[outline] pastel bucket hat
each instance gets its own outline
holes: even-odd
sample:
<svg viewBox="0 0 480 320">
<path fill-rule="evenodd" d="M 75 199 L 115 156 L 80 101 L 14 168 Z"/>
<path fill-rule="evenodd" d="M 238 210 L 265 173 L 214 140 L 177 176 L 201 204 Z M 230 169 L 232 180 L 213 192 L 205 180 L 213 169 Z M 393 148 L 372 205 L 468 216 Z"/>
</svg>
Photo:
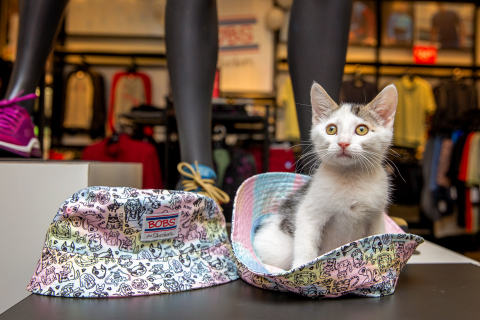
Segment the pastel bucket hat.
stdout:
<svg viewBox="0 0 480 320">
<path fill-rule="evenodd" d="M 239 275 L 243 280 L 252 285 L 260 288 L 285 292 L 293 292 L 307 297 L 326 298 L 332 298 L 350 294 L 361 296 L 376 297 L 393 294 L 400 272 L 416 249 L 418 245 L 424 242 L 424 238 L 411 234 L 407 234 L 388 216 L 384 214 L 386 234 L 370 236 L 344 245 L 301 266 L 290 270 L 284 270 L 263 264 L 257 257 L 253 248 L 252 243 L 256 228 L 264 217 L 271 214 L 276 214 L 281 199 L 292 193 L 312 178 L 308 176 L 290 173 L 267 173 L 254 176 L 243 183 L 238 190 L 235 199 L 232 222 L 232 246 L 236 258 Z"/>
<path fill-rule="evenodd" d="M 67 297 L 86 297 L 95 298 L 148 295 L 189 290 L 226 283 L 237 279 L 237 269 L 231 246 L 227 236 L 225 219 L 218 206 L 211 198 L 199 194 L 181 191 L 147 190 L 128 188 L 90 187 L 75 193 L 62 204 L 48 230 L 40 260 L 26 290 L 36 294 Z"/>
</svg>

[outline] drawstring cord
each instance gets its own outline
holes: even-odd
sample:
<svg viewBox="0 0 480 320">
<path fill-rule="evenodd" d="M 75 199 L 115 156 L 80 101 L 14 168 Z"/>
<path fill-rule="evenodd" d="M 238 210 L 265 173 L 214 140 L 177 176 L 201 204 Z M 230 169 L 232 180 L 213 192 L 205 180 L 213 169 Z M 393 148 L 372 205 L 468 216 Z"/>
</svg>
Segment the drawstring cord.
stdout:
<svg viewBox="0 0 480 320">
<path fill-rule="evenodd" d="M 219 188 L 214 185 L 215 181 L 212 179 L 203 179 L 199 173 L 198 164 L 196 160 L 194 169 L 190 164 L 186 162 L 182 162 L 177 165 L 178 172 L 184 176 L 191 179 L 190 181 L 186 179 L 182 181 L 183 186 L 185 191 L 194 191 L 199 187 L 203 189 L 203 190 L 197 193 L 202 194 L 211 198 L 218 204 L 227 203 L 230 201 L 230 198 L 227 193 L 226 193 Z M 185 167 L 191 172 L 188 172 L 183 169 Z"/>
</svg>

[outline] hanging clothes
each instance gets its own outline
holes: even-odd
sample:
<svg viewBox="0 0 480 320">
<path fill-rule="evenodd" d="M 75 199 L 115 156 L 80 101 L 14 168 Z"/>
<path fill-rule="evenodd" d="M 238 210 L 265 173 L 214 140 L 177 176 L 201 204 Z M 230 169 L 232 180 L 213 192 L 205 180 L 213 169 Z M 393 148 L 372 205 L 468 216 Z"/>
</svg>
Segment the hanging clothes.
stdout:
<svg viewBox="0 0 480 320">
<path fill-rule="evenodd" d="M 345 81 L 342 84 L 340 96 L 340 101 L 345 103 L 366 104 L 373 100 L 377 94 L 377 89 L 375 84 L 363 80 L 359 82 L 355 80 L 351 80 Z"/>
<path fill-rule="evenodd" d="M 237 191 L 240 186 L 244 181 L 258 173 L 258 172 L 255 160 L 252 154 L 243 148 L 237 147 L 233 147 L 231 150 L 231 162 L 225 173 L 222 189 L 229 195 L 231 199 L 234 199 Z M 232 221 L 233 200 L 228 203 L 222 205 L 227 223 Z"/>
<path fill-rule="evenodd" d="M 152 100 L 152 87 L 150 78 L 147 74 L 139 72 L 133 72 L 124 71 L 116 73 L 113 77 L 111 89 L 108 116 L 109 128 L 113 133 L 116 121 L 118 121 L 120 115 L 130 112 L 133 107 L 143 104 L 150 105 Z"/>
<path fill-rule="evenodd" d="M 432 133 L 450 132 L 457 126 L 462 123 L 462 119 L 467 112 L 478 108 L 478 100 L 477 91 L 475 87 L 461 80 L 447 80 L 449 81 L 444 81 L 434 89 L 434 93 L 437 109 L 432 119 Z"/>
<path fill-rule="evenodd" d="M 480 165 L 479 161 L 480 153 L 480 132 L 474 132 L 470 144 L 470 150 L 468 156 L 468 165 L 466 171 L 465 182 L 467 186 L 478 186 L 480 183 Z"/>
<path fill-rule="evenodd" d="M 230 152 L 227 148 L 223 147 L 221 148 L 214 148 L 213 153 L 213 159 L 215 164 L 217 176 L 217 183 L 219 188 L 222 188 L 225 175 L 226 172 L 231 162 L 231 159 Z"/>
<path fill-rule="evenodd" d="M 59 112 L 61 120 L 57 122 L 52 120 L 52 129 L 59 137 L 64 133 L 76 134 L 77 133 L 88 133 L 92 139 L 105 136 L 106 106 L 105 89 L 104 80 L 102 76 L 90 68 L 83 66 L 69 74 L 66 79 L 64 101 L 62 105 L 62 110 Z M 55 123 L 61 124 L 60 126 L 53 124 Z"/>
<path fill-rule="evenodd" d="M 426 139 L 426 116 L 434 113 L 436 109 L 436 105 L 431 87 L 428 81 L 416 76 L 411 79 L 406 75 L 394 82 L 398 92 L 398 102 L 394 125 L 394 145 L 397 146 L 411 148 L 416 148 L 424 144 Z"/>
<path fill-rule="evenodd" d="M 446 188 L 451 188 L 451 182 L 447 175 L 447 173 L 449 168 L 454 144 L 453 139 L 448 138 L 444 138 L 442 141 L 441 151 L 440 152 L 436 174 L 436 184 L 441 187 Z"/>
<path fill-rule="evenodd" d="M 422 211 L 431 221 L 435 221 L 441 219 L 441 213 L 431 191 L 430 181 L 431 181 L 432 170 L 431 169 L 434 157 L 435 147 L 435 139 L 429 138 L 426 144 L 422 161 L 423 161 L 422 165 L 423 179 L 425 182 L 422 189 L 420 205 Z"/>
<path fill-rule="evenodd" d="M 143 164 L 143 189 L 163 189 L 163 184 L 159 161 L 156 149 L 152 144 L 142 141 L 134 140 L 125 134 L 120 134 L 117 142 L 112 142 L 110 138 L 107 138 L 99 142 L 85 148 L 82 156 L 82 160 L 86 160 L 110 162 L 116 162 L 139 163 Z"/>
<path fill-rule="evenodd" d="M 416 149 L 394 147 L 388 157 L 392 173 L 391 177 L 392 187 L 392 200 L 394 204 L 407 205 L 418 205 L 420 202 L 421 192 L 423 185 L 422 169 L 417 158 L 415 157 L 416 153 Z"/>
<path fill-rule="evenodd" d="M 278 110 L 277 112 L 283 113 L 282 121 L 283 123 L 283 130 L 278 130 L 276 139 L 279 141 L 289 140 L 287 141 L 300 141 L 300 133 L 298 123 L 295 100 L 294 98 L 293 89 L 290 77 L 286 77 L 283 83 L 280 87 L 277 98 L 277 105 L 285 110 Z M 309 108 L 309 106 L 303 106 L 301 107 Z"/>
</svg>

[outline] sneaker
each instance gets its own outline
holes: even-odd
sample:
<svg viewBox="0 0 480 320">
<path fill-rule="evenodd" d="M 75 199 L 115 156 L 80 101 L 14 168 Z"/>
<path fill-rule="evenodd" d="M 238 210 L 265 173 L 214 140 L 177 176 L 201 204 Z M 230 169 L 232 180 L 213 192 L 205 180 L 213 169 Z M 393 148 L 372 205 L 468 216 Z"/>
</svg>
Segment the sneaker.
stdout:
<svg viewBox="0 0 480 320">
<path fill-rule="evenodd" d="M 189 191 L 199 193 L 214 199 L 217 204 L 227 203 L 230 201 L 230 197 L 222 190 L 215 186 L 215 181 L 217 176 L 213 169 L 204 165 L 199 165 L 196 160 L 194 166 L 186 162 L 182 162 L 178 164 L 177 169 L 184 178 L 181 182 L 184 191 Z"/>
<path fill-rule="evenodd" d="M 34 127 L 29 114 L 24 108 L 14 104 L 8 105 L 0 109 L 0 148 L 23 157 L 42 157 L 39 141 L 34 133 Z"/>
</svg>

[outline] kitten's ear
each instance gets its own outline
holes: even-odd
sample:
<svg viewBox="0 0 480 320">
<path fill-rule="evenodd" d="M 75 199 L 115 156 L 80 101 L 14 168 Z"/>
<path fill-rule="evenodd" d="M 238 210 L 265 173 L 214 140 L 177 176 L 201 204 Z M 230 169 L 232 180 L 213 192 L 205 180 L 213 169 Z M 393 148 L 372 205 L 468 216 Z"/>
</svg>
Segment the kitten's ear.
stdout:
<svg viewBox="0 0 480 320">
<path fill-rule="evenodd" d="M 327 117 L 334 110 L 339 107 L 337 105 L 330 97 L 326 92 L 318 83 L 314 82 L 311 89 L 312 118 L 313 125 L 317 125 L 321 120 Z"/>
<path fill-rule="evenodd" d="M 395 113 L 397 106 L 398 99 L 398 95 L 396 87 L 392 84 L 383 89 L 372 102 L 368 104 L 368 105 L 377 116 L 381 124 L 388 129 L 392 129 L 394 121 Z"/>
</svg>

